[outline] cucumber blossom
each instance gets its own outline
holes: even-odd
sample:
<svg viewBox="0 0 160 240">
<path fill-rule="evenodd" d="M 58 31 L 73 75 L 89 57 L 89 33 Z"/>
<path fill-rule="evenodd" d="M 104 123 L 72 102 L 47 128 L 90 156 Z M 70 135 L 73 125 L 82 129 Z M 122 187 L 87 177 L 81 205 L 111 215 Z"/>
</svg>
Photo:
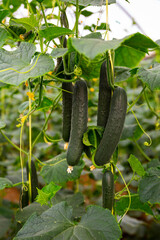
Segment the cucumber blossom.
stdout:
<svg viewBox="0 0 160 240">
<path fill-rule="evenodd" d="M 71 120 L 72 106 L 73 86 L 71 82 L 63 82 L 62 85 L 62 89 L 66 91 L 63 91 L 62 94 L 62 107 L 63 119 L 62 132 L 62 136 L 64 141 L 67 142 L 69 141 L 71 126 Z"/>
<path fill-rule="evenodd" d="M 102 63 L 100 71 L 99 89 L 98 105 L 97 122 L 97 126 L 100 126 L 105 128 L 108 118 L 110 109 L 111 96 L 112 92 L 108 82 L 106 61 Z"/>
<path fill-rule="evenodd" d="M 108 119 L 103 136 L 95 154 L 94 160 L 96 164 L 96 165 L 101 166 L 109 162 L 111 157 L 113 154 L 117 146 L 121 136 L 124 124 L 126 114 L 127 104 L 127 97 L 126 93 L 124 89 L 120 87 L 116 87 L 115 89 L 112 97 L 110 110 Z"/>
<path fill-rule="evenodd" d="M 88 99 L 87 86 L 85 81 L 81 80 L 77 80 L 74 87 L 73 94 L 72 110 L 71 123 L 71 129 L 69 142 L 67 154 L 67 159 L 68 165 L 72 166 L 77 165 L 79 161 L 83 151 L 84 146 L 82 141 L 84 132 L 87 130 L 88 112 Z"/>
<path fill-rule="evenodd" d="M 114 201 L 114 177 L 111 171 L 109 170 L 105 170 L 104 174 L 103 172 L 102 183 L 102 190 L 103 206 L 105 208 L 109 208 L 107 209 L 112 210 L 113 205 Z"/>
</svg>

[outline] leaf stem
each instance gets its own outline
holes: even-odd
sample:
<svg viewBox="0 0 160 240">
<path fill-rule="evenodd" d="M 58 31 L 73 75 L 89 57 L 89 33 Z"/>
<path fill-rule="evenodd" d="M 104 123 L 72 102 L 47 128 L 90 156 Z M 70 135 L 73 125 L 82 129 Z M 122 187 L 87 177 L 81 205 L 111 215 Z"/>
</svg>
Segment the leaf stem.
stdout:
<svg viewBox="0 0 160 240">
<path fill-rule="evenodd" d="M 136 103 L 142 95 L 145 90 L 146 86 L 145 85 L 140 93 L 132 103 L 128 108 L 127 111 L 127 114 Z"/>
</svg>

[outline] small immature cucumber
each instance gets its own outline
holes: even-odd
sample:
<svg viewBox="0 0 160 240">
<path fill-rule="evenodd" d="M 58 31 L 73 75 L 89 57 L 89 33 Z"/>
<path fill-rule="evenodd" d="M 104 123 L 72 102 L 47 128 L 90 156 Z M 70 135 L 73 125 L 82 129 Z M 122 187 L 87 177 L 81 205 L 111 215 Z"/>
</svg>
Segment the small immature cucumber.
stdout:
<svg viewBox="0 0 160 240">
<path fill-rule="evenodd" d="M 32 198 L 32 202 L 34 202 L 36 197 L 38 194 L 37 187 L 38 189 L 38 180 L 36 168 L 34 162 L 35 161 L 31 161 L 31 184 Z M 27 172 L 27 181 L 29 178 L 29 168 L 28 161 L 26 166 Z"/>
<path fill-rule="evenodd" d="M 105 170 L 104 174 L 103 172 L 102 183 L 102 190 L 103 206 L 105 208 L 109 208 L 107 209 L 112 210 L 113 205 L 114 201 L 114 177 L 111 171 L 109 170 Z"/>
<path fill-rule="evenodd" d="M 64 141 L 67 142 L 69 141 L 71 126 L 71 120 L 72 106 L 73 86 L 71 82 L 63 82 L 62 85 L 62 89 L 65 90 L 67 90 L 62 92 L 62 106 L 63 118 L 62 135 Z"/>
<path fill-rule="evenodd" d="M 99 89 L 98 109 L 97 118 L 97 126 L 100 126 L 105 128 L 108 118 L 110 109 L 111 95 L 112 92 L 108 82 L 107 71 L 106 61 L 102 63 L 100 72 Z"/>
<path fill-rule="evenodd" d="M 73 96 L 72 109 L 71 126 L 71 130 L 68 148 L 67 155 L 67 159 L 68 165 L 72 166 L 77 165 L 79 161 L 84 148 L 82 140 L 84 132 L 87 130 L 88 112 L 88 99 L 87 86 L 84 80 L 77 80 L 74 87 Z"/>
<path fill-rule="evenodd" d="M 108 120 L 105 129 L 103 136 L 99 145 L 96 152 L 94 160 L 96 164 L 96 165 L 101 166 L 109 162 L 111 157 L 113 154 L 117 146 L 121 136 L 124 124 L 126 114 L 127 104 L 127 97 L 126 93 L 124 89 L 120 87 L 116 87 L 115 89 L 112 97 L 110 111 Z"/>
</svg>

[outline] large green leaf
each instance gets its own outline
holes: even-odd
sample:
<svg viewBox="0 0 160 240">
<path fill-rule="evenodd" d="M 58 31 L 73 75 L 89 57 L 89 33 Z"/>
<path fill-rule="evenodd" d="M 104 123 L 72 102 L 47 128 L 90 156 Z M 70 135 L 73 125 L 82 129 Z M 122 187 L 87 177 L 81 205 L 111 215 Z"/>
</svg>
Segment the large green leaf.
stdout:
<svg viewBox="0 0 160 240">
<path fill-rule="evenodd" d="M 17 0 L 19 1 L 15 0 L 3 0 L 3 5 L 4 9 L 6 9 L 13 13 L 14 12 L 20 7 L 20 5 L 25 3 L 25 0 Z"/>
<path fill-rule="evenodd" d="M 5 29 L 1 28 L 0 29 L 0 48 L 1 48 L 7 39 L 8 37 L 8 33 Z"/>
<path fill-rule="evenodd" d="M 5 83 L 18 86 L 20 84 L 25 81 L 29 78 L 35 78 L 41 76 L 50 71 L 53 71 L 54 67 L 54 63 L 52 59 L 48 55 L 44 54 L 40 54 L 38 55 L 34 58 L 32 64 L 31 62 L 32 58 L 35 53 L 36 49 L 34 45 L 30 43 L 24 42 L 22 42 L 17 50 L 13 51 L 7 51 L 3 49 L 0 49 L 0 81 L 4 82 Z"/>
<path fill-rule="evenodd" d="M 139 191 L 140 199 L 142 202 L 146 202 L 149 201 L 151 203 L 159 203 L 160 201 L 160 168 L 158 167 L 154 167 L 149 169 L 148 170 L 145 175 L 140 182 L 139 187 Z"/>
<path fill-rule="evenodd" d="M 9 179 L 0 177 L 0 190 L 3 190 L 5 188 L 9 188 L 13 186 L 13 184 Z"/>
<path fill-rule="evenodd" d="M 9 15 L 9 11 L 8 10 L 0 9 L 0 22 L 7 16 Z"/>
<path fill-rule="evenodd" d="M 69 38 L 68 41 L 68 48 L 72 50 L 74 49 L 75 50 L 81 54 L 85 55 L 88 58 L 92 60 L 96 58 L 96 56 L 101 55 L 103 55 L 107 50 L 111 49 L 115 49 L 119 47 L 122 40 L 113 40 L 105 41 L 101 39 L 85 38 L 78 39 L 74 38 Z"/>
<path fill-rule="evenodd" d="M 33 30 L 38 27 L 39 23 L 39 22 L 36 16 L 32 14 L 28 17 L 17 19 L 11 19 L 11 21 L 15 22 L 22 25 L 22 26 L 26 28 L 26 32 L 27 31 Z"/>
<path fill-rule="evenodd" d="M 68 35 L 73 34 L 73 31 L 69 29 L 55 26 L 56 27 L 49 27 L 39 31 L 41 37 L 43 37 L 49 41 L 60 36 L 64 35 Z"/>
<path fill-rule="evenodd" d="M 152 209 L 151 208 L 148 203 L 144 203 L 140 201 L 139 196 L 131 195 L 131 202 L 130 209 L 128 210 L 133 211 L 141 211 L 147 214 L 152 215 L 153 215 Z M 118 201 L 116 203 L 116 213 L 119 215 L 123 215 L 127 209 L 129 205 L 129 197 L 124 197 L 122 198 Z"/>
<path fill-rule="evenodd" d="M 84 6 L 86 6 L 90 5 L 97 6 L 105 5 L 106 3 L 106 1 L 104 0 L 79 0 L 79 5 Z M 72 4 L 76 5 L 76 0 L 61 0 L 64 2 L 72 3 Z M 117 3 L 116 2 L 116 0 L 109 0 L 108 3 L 109 4 Z"/>
<path fill-rule="evenodd" d="M 105 57 L 105 52 L 111 49 L 117 50 L 115 52 L 115 65 L 117 66 L 121 66 L 132 67 L 136 66 L 145 55 L 146 52 L 148 52 L 148 49 L 152 49 L 158 47 L 158 45 L 153 41 L 149 38 L 139 33 L 136 33 L 119 40 L 112 40 L 106 41 L 99 39 L 88 39 L 80 38 L 82 39 L 69 38 L 68 43 L 68 47 L 70 51 L 74 50 L 84 55 L 91 60 L 95 59 L 98 56 Z M 143 40 L 144 46 L 142 43 Z"/>
<path fill-rule="evenodd" d="M 51 55 L 53 58 L 61 57 L 65 54 L 67 54 L 65 53 L 69 50 L 66 48 L 56 48 L 52 50 Z"/>
<path fill-rule="evenodd" d="M 73 210 L 73 216 L 74 218 L 78 218 L 82 216 L 83 213 L 84 215 L 84 200 L 83 195 L 79 192 L 72 195 L 70 194 L 67 195 L 64 189 L 60 192 L 56 193 L 56 194 L 52 200 L 52 205 L 56 205 L 56 204 L 61 202 L 65 200 L 66 201 L 68 205 L 72 206 Z M 16 221 L 21 223 L 25 223 L 30 216 L 34 213 L 35 213 L 39 216 L 40 215 L 50 207 L 47 205 L 43 205 L 42 207 L 39 203 L 35 202 L 34 202 L 29 205 L 23 208 L 24 209 L 19 209 L 16 214 Z"/>
<path fill-rule="evenodd" d="M 45 182 L 49 183 L 50 182 L 52 181 L 57 184 L 62 184 L 68 181 L 72 181 L 80 177 L 81 171 L 83 170 L 84 166 L 85 165 L 83 161 L 79 161 L 81 162 L 77 165 L 73 167 L 73 171 L 70 173 L 67 172 L 68 165 L 67 163 L 66 156 L 66 152 L 65 152 L 46 162 L 45 161 L 46 165 L 42 167 L 40 174 L 44 178 Z"/>
<path fill-rule="evenodd" d="M 34 240 L 38 239 L 45 240 L 63 240 L 61 239 L 70 240 L 85 240 L 83 239 L 90 240 L 99 240 L 97 239 L 106 240 L 118 240 L 121 236 L 121 232 L 119 226 L 114 217 L 109 210 L 96 206 L 91 206 L 87 209 L 87 213 L 82 217 L 80 223 L 73 222 L 72 217 L 72 207 L 67 206 L 66 202 L 61 202 L 44 212 L 43 212 L 41 216 L 37 216 L 36 214 L 33 214 L 18 233 L 14 239 L 17 240 L 23 239 L 24 240 Z"/>
<path fill-rule="evenodd" d="M 154 68 L 150 69 L 148 69 L 140 68 L 138 71 L 138 77 L 152 90 L 160 89 L 160 64 L 157 64 Z"/>
</svg>

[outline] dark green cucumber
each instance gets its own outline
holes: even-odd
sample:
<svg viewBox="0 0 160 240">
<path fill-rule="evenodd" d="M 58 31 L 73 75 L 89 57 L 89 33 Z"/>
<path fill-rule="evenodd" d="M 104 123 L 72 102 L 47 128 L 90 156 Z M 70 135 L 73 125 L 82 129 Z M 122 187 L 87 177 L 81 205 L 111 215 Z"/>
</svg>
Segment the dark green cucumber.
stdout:
<svg viewBox="0 0 160 240">
<path fill-rule="evenodd" d="M 31 186 L 32 198 L 32 202 L 34 202 L 36 197 L 38 194 L 37 187 L 38 189 L 38 180 L 36 168 L 34 162 L 35 161 L 31 161 Z M 27 173 L 27 180 L 29 180 L 29 168 L 28 161 L 26 165 Z"/>
<path fill-rule="evenodd" d="M 111 171 L 107 170 L 105 170 L 104 174 L 103 172 L 102 183 L 102 190 L 103 206 L 105 208 L 109 208 L 107 209 L 112 210 L 113 205 L 114 201 L 114 177 Z"/>
<path fill-rule="evenodd" d="M 20 195 L 20 208 L 24 208 L 24 207 L 28 206 L 29 202 L 28 193 L 29 192 L 24 190 L 23 188 L 23 192 L 21 188 L 21 190 Z"/>
<path fill-rule="evenodd" d="M 62 135 L 64 141 L 67 142 L 69 141 L 71 126 L 71 120 L 72 106 L 73 86 L 71 82 L 63 82 L 62 85 L 62 89 L 67 91 L 63 91 L 62 94 L 62 106 L 63 118 Z"/>
<path fill-rule="evenodd" d="M 102 63 L 100 72 L 99 89 L 98 109 L 97 118 L 97 126 L 100 126 L 105 128 L 109 115 L 110 107 L 111 98 L 111 94 L 112 92 L 108 82 L 107 71 L 106 61 Z"/>
<path fill-rule="evenodd" d="M 117 146 L 121 136 L 124 124 L 126 114 L 127 104 L 127 97 L 126 93 L 124 89 L 120 87 L 116 87 L 115 89 L 112 97 L 110 111 L 108 119 L 103 136 L 99 145 L 96 152 L 94 159 L 96 165 L 101 166 L 109 162 L 111 157 L 113 154 Z"/>
<path fill-rule="evenodd" d="M 87 130 L 88 112 L 88 99 L 87 86 L 84 80 L 77 80 L 74 87 L 73 96 L 72 109 L 71 126 L 71 130 L 68 148 L 67 155 L 67 159 L 68 165 L 73 166 L 77 164 L 78 164 L 84 148 L 82 140 L 84 132 Z"/>
</svg>

